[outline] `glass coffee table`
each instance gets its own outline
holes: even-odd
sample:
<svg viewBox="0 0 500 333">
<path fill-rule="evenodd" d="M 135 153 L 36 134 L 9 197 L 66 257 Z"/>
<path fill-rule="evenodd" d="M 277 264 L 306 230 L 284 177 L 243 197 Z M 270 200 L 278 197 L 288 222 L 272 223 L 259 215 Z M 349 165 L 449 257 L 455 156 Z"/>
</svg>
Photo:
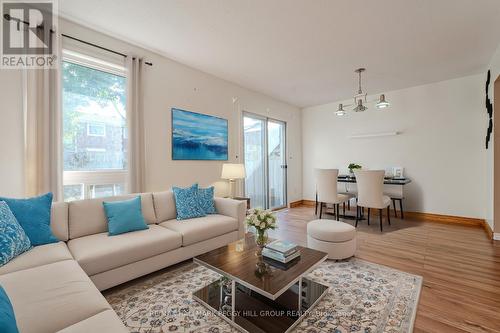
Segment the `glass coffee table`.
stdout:
<svg viewBox="0 0 500 333">
<path fill-rule="evenodd" d="M 256 247 L 254 237 L 248 237 L 243 240 L 238 241 L 198 256 L 193 259 L 195 263 L 206 267 L 222 275 L 220 279 L 194 292 L 193 298 L 236 328 L 244 332 L 287 332 L 294 328 L 328 291 L 329 287 L 304 277 L 327 258 L 326 253 L 300 246 L 301 256 L 287 265 L 281 265 L 276 262 L 255 255 Z"/>
</svg>

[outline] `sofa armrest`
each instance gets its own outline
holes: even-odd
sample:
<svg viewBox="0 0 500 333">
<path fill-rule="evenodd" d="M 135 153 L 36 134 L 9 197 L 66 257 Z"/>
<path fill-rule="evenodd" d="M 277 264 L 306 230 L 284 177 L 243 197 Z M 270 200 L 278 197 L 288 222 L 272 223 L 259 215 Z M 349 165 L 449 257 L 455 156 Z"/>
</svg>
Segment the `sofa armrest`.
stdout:
<svg viewBox="0 0 500 333">
<path fill-rule="evenodd" d="M 238 238 L 244 238 L 245 234 L 245 227 L 246 207 L 247 203 L 244 201 L 237 200 L 226 198 L 221 198 L 218 197 L 214 198 L 215 206 L 217 213 L 223 215 L 232 217 L 238 220 Z"/>
</svg>

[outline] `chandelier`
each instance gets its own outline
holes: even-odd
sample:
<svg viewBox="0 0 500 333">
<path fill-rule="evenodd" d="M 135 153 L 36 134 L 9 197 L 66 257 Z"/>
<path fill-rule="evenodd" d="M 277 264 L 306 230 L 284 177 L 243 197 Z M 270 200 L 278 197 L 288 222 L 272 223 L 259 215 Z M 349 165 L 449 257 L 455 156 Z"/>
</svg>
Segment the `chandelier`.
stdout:
<svg viewBox="0 0 500 333">
<path fill-rule="evenodd" d="M 365 104 L 376 102 L 375 107 L 378 109 L 384 109 L 389 107 L 390 103 L 386 101 L 384 93 L 380 95 L 379 99 L 371 101 L 367 101 L 367 93 L 362 91 L 361 82 L 361 77 L 362 73 L 367 70 L 364 68 L 359 68 L 355 70 L 355 73 L 358 73 L 358 92 L 354 95 L 353 100 L 353 104 L 339 104 L 338 110 L 334 113 L 338 116 L 343 116 L 347 114 L 347 112 L 344 108 L 355 106 L 351 111 L 358 112 L 362 112 L 367 110 L 368 108 Z"/>
</svg>

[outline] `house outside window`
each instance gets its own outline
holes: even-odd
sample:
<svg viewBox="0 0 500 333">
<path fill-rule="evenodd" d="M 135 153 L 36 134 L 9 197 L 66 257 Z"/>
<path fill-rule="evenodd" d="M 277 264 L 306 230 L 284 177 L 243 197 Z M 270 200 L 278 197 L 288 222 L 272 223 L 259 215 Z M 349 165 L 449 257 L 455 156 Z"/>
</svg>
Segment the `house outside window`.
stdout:
<svg viewBox="0 0 500 333">
<path fill-rule="evenodd" d="M 87 136 L 94 136 L 105 137 L 106 135 L 106 125 L 101 123 L 88 123 L 87 126 Z"/>
</svg>

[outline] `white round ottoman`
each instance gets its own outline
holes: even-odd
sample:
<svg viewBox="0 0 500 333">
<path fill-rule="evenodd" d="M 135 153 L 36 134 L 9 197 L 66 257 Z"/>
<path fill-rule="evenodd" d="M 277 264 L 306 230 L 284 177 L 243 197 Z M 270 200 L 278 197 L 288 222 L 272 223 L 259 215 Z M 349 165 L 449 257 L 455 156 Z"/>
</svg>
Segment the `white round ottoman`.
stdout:
<svg viewBox="0 0 500 333">
<path fill-rule="evenodd" d="M 345 259 L 353 256 L 356 250 L 356 229 L 351 225 L 343 222 L 323 219 L 313 220 L 307 224 L 307 247 L 328 253 L 328 259 Z"/>
</svg>

